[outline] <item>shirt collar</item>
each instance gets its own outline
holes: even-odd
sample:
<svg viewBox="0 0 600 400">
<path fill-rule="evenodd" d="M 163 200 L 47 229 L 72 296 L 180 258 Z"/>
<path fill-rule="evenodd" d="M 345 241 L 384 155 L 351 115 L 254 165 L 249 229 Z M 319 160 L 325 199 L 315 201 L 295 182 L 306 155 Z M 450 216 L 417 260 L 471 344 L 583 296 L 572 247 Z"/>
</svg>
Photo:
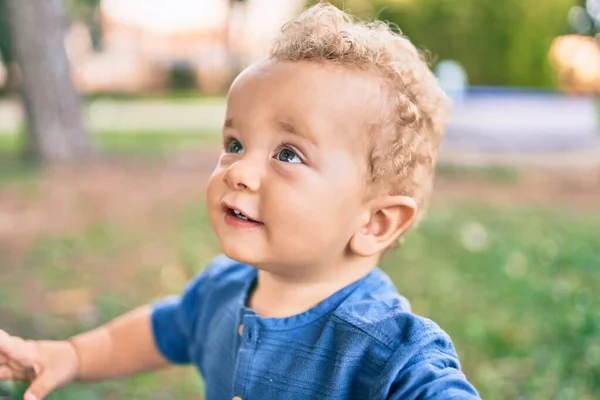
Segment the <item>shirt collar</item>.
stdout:
<svg viewBox="0 0 600 400">
<path fill-rule="evenodd" d="M 240 296 L 239 301 L 239 305 L 242 311 L 242 315 L 256 320 L 264 329 L 271 330 L 288 330 L 297 328 L 309 324 L 318 319 L 332 312 L 336 309 L 353 293 L 359 288 L 363 290 L 377 282 L 381 272 L 378 267 L 376 268 L 360 279 L 350 284 L 339 290 L 312 308 L 302 313 L 293 316 L 282 318 L 265 318 L 260 316 L 253 310 L 246 306 L 246 301 L 251 291 L 255 287 L 258 275 L 256 269 L 252 268 L 252 274 Z"/>
</svg>

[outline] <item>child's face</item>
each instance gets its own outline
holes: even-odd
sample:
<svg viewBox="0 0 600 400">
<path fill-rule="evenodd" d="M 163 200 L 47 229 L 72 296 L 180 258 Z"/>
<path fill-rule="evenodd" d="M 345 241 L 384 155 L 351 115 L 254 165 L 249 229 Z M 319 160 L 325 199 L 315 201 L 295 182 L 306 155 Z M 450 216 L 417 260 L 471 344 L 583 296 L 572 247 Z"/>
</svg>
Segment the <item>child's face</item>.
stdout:
<svg viewBox="0 0 600 400">
<path fill-rule="evenodd" d="M 367 169 L 367 151 L 366 124 L 377 119 L 380 91 L 371 74 L 342 67 L 308 62 L 265 62 L 252 67 L 240 76 L 232 86 L 228 99 L 225 125 L 223 130 L 224 150 L 208 184 L 207 197 L 211 222 L 220 240 L 223 250 L 229 257 L 263 268 L 300 268 L 337 262 L 346 253 L 348 241 L 360 227 L 366 211 Z"/>
</svg>

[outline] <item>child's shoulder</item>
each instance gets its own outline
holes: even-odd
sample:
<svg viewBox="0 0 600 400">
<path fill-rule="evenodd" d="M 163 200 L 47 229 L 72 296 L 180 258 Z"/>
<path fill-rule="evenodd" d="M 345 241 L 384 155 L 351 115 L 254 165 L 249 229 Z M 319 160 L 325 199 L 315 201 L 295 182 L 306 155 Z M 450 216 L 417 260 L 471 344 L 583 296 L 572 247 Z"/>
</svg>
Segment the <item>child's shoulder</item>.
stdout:
<svg viewBox="0 0 600 400">
<path fill-rule="evenodd" d="M 348 297 L 344 302 L 335 312 L 336 319 L 347 326 L 369 336 L 375 341 L 388 348 L 391 352 L 412 347 L 417 351 L 422 351 L 431 346 L 445 348 L 454 356 L 454 350 L 449 336 L 434 322 L 427 318 L 414 314 L 411 310 L 408 300 L 399 294 L 393 283 L 385 273 L 378 269 L 372 273 L 368 283 Z"/>
<path fill-rule="evenodd" d="M 377 367 L 379 380 L 372 390 L 374 394 L 372 398 L 438 398 L 439 396 L 466 399 L 479 398 L 476 391 L 468 382 L 460 369 L 460 364 L 450 336 L 431 320 L 412 313 L 406 299 L 399 294 L 389 277 L 377 268 L 369 277 L 368 281 L 346 299 L 334 313 L 336 338 L 337 342 L 358 344 L 350 353 L 354 355 L 360 353 L 364 355 L 361 359 L 361 364 Z"/>
</svg>

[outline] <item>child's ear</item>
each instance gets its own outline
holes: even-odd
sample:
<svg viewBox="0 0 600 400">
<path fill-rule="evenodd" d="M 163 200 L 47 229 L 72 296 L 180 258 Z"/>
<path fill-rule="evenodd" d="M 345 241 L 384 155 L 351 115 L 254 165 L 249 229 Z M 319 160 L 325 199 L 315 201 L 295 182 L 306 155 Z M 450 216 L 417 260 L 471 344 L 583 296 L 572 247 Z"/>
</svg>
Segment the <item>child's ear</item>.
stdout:
<svg viewBox="0 0 600 400">
<path fill-rule="evenodd" d="M 403 232 L 407 230 L 414 220 L 417 213 L 417 202 L 410 196 L 387 196 L 373 200 L 370 206 L 371 211 L 368 218 L 365 218 L 365 222 L 353 236 L 350 241 L 349 245 L 352 252 L 357 255 L 367 257 L 382 253 L 386 249 L 394 243 Z"/>
</svg>

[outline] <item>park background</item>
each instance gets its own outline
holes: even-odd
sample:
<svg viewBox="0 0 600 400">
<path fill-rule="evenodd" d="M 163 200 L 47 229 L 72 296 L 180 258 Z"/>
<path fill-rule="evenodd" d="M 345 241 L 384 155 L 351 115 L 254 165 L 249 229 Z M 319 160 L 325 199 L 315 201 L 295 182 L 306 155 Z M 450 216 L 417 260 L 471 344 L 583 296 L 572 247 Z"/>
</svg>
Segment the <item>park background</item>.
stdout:
<svg viewBox="0 0 600 400">
<path fill-rule="evenodd" d="M 98 325 L 135 306 L 177 292 L 220 251 L 210 228 L 204 206 L 204 187 L 219 152 L 219 133 L 224 111 L 224 94 L 233 77 L 245 66 L 263 56 L 282 23 L 308 5 L 302 0 L 48 0 L 43 2 L 0 0 L 0 328 L 28 338 L 60 339 Z M 417 313 L 434 319 L 452 336 L 466 373 L 485 399 L 599 399 L 600 395 L 600 150 L 598 141 L 600 77 L 600 0 L 347 0 L 334 3 L 365 19 L 379 18 L 390 22 L 421 47 L 455 104 L 437 173 L 435 197 L 426 221 L 382 264 Z M 202 399 L 202 381 L 191 368 L 174 369 L 101 384 L 72 385 L 53 394 L 50 399 L 80 400 L 121 399 Z M 21 388 L 4 386 L 0 390 L 16 392 Z"/>
</svg>

